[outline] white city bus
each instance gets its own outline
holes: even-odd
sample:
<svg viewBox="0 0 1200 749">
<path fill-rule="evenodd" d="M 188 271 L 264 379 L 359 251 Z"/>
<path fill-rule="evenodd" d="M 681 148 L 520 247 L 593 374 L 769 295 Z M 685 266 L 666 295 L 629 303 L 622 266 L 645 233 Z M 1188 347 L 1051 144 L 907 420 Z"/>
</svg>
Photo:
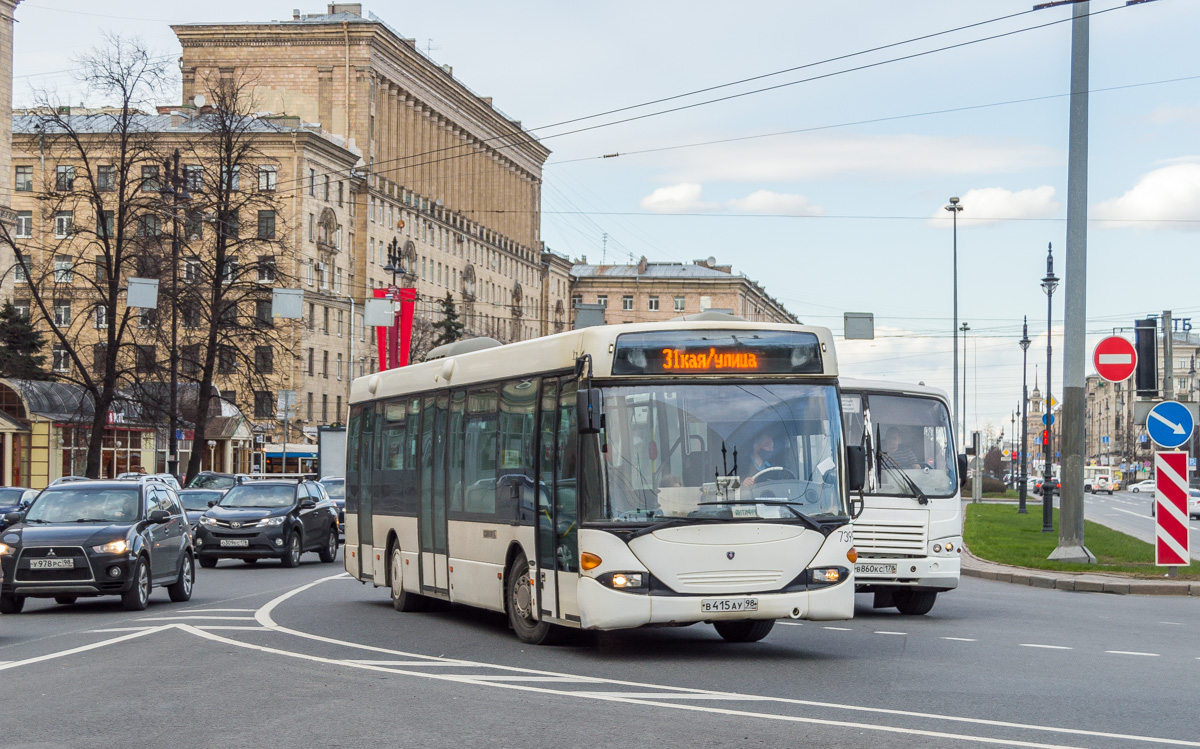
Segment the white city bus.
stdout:
<svg viewBox="0 0 1200 749">
<path fill-rule="evenodd" d="M 722 321 L 680 322 L 594 327 L 503 346 L 487 338 L 461 342 L 431 352 L 431 361 L 357 379 L 352 386 L 346 478 L 346 569 L 356 579 L 389 589 L 397 610 L 417 611 L 434 598 L 507 613 L 512 629 L 525 642 L 546 643 L 570 628 L 603 630 L 710 621 L 727 641 L 754 641 L 766 636 L 777 618 L 837 620 L 853 616 L 852 543 L 849 490 L 864 480 L 865 460 L 860 449 L 845 447 L 837 388 L 837 364 L 830 332 L 824 328 Z"/>
<path fill-rule="evenodd" d="M 946 393 L 931 387 L 841 378 L 842 404 L 847 444 L 864 446 L 867 465 L 864 511 L 854 521 L 855 544 L 859 556 L 854 568 L 857 591 L 874 593 L 875 608 L 897 607 L 902 614 L 921 615 L 932 609 L 938 593 L 954 589 L 959 585 L 963 522 L 960 489 L 966 471 L 955 451 Z"/>
</svg>

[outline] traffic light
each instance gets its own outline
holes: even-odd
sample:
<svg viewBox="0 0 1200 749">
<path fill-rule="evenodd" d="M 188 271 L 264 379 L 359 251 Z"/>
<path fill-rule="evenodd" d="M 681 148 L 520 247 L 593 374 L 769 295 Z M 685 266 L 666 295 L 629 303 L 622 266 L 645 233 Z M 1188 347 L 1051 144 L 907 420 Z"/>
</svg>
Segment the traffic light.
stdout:
<svg viewBox="0 0 1200 749">
<path fill-rule="evenodd" d="M 1049 445 L 1049 430 L 1043 430 L 1041 436 L 1041 444 L 1045 446 Z"/>
</svg>

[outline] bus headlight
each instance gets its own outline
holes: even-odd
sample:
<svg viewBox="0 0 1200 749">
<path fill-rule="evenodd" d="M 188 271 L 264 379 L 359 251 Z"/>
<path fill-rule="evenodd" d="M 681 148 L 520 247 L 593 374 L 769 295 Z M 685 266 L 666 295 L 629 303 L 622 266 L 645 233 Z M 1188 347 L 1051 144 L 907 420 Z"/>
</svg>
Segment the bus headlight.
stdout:
<svg viewBox="0 0 1200 749">
<path fill-rule="evenodd" d="M 613 589 L 629 591 L 645 591 L 648 587 L 649 574 L 641 572 L 614 572 L 602 575 L 596 578 L 598 582 Z"/>
<path fill-rule="evenodd" d="M 838 567 L 828 567 L 826 568 L 813 568 L 809 570 L 809 581 L 811 586 L 817 587 L 831 585 L 841 582 L 849 576 L 849 569 Z"/>
</svg>

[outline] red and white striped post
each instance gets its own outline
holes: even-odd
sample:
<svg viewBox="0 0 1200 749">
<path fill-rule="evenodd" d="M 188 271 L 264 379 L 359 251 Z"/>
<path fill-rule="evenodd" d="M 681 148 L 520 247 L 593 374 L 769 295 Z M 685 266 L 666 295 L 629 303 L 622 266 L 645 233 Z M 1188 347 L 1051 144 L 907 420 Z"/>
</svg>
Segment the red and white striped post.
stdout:
<svg viewBox="0 0 1200 749">
<path fill-rule="evenodd" d="M 1188 453 L 1181 451 L 1155 452 L 1154 462 L 1156 489 L 1155 501 L 1157 506 L 1155 515 L 1156 525 L 1155 562 L 1157 566 L 1185 566 L 1190 565 L 1187 463 Z"/>
</svg>

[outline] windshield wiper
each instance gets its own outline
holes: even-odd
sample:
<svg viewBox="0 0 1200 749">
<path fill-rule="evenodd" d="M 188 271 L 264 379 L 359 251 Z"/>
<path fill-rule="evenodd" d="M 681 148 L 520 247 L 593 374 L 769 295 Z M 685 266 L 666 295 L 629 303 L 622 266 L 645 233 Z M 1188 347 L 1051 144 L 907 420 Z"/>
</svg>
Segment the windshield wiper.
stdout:
<svg viewBox="0 0 1200 749">
<path fill-rule="evenodd" d="M 771 506 L 782 506 L 787 508 L 798 519 L 803 520 L 806 525 L 815 530 L 820 530 L 821 526 L 802 512 L 796 509 L 793 505 L 794 503 L 784 500 L 760 499 L 747 499 L 743 500 L 726 500 L 702 502 L 698 503 L 699 506 L 712 505 L 759 504 Z"/>
<path fill-rule="evenodd" d="M 79 523 L 92 522 L 100 522 L 111 523 L 115 521 L 109 519 L 95 518 L 80 518 L 71 522 Z"/>
<path fill-rule="evenodd" d="M 929 504 L 929 499 L 919 487 L 886 452 L 880 452 L 881 461 L 885 468 L 886 468 L 894 474 L 899 476 L 914 497 L 918 499 L 919 504 L 924 505 Z"/>
<path fill-rule="evenodd" d="M 38 518 L 28 519 L 30 518 L 25 518 L 21 521 L 27 523 L 32 523 L 47 524 L 52 522 Z"/>
</svg>

